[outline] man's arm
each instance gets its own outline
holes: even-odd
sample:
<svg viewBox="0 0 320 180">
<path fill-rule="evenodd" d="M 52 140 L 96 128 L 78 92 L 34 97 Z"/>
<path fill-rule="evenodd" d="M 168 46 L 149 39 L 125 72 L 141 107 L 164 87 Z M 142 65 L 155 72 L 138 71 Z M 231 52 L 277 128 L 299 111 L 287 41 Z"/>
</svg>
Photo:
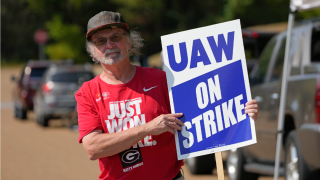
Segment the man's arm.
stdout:
<svg viewBox="0 0 320 180">
<path fill-rule="evenodd" d="M 93 131 L 87 135 L 82 139 L 83 145 L 88 156 L 90 160 L 95 160 L 99 158 L 110 156 L 120 153 L 124 150 L 129 148 L 142 139 L 148 135 L 158 135 L 168 131 L 174 134 L 174 129 L 181 130 L 181 126 L 185 125 L 181 121 L 176 118 L 180 117 L 184 114 L 180 113 L 176 114 L 171 114 L 161 115 L 146 124 L 129 129 L 128 130 L 115 133 L 102 133 L 102 130 L 97 130 Z"/>
<path fill-rule="evenodd" d="M 96 130 L 92 132 L 87 135 L 82 139 L 85 150 L 91 160 L 96 160 L 96 159 L 117 154 L 124 150 L 129 148 L 142 139 L 148 135 L 158 135 L 168 131 L 169 132 L 174 133 L 174 129 L 181 130 L 181 126 L 185 125 L 176 117 L 180 117 L 184 114 L 180 113 L 175 114 L 171 114 L 161 115 L 146 124 L 129 129 L 128 130 L 110 134 L 104 133 L 100 130 Z M 246 113 L 256 121 L 259 113 L 258 109 L 258 105 L 256 100 L 251 100 L 246 103 L 245 112 Z"/>
</svg>

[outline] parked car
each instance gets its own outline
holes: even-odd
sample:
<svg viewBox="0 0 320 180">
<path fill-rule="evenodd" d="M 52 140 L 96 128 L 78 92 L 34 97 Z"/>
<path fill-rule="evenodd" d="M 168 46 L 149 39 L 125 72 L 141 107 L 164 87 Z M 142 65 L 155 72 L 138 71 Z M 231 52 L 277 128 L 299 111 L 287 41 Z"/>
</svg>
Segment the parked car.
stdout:
<svg viewBox="0 0 320 180">
<path fill-rule="evenodd" d="M 282 73 L 284 60 L 286 39 L 286 31 L 272 38 L 264 49 L 259 59 L 259 63 L 254 67 L 250 76 L 250 80 L 252 97 L 258 101 L 259 107 L 259 120 L 255 123 L 257 139 L 257 144 L 252 145 L 230 151 L 227 161 L 227 168 L 230 180 L 251 180 L 256 179 L 261 175 L 274 175 L 274 169 L 276 149 L 277 134 L 282 133 L 283 140 L 279 171 L 282 176 L 286 175 L 286 179 L 320 179 L 320 89 L 320 19 L 312 19 L 297 23 L 292 30 L 289 56 L 288 77 L 288 88 L 285 97 L 286 107 L 285 105 L 284 131 L 279 133 L 277 129 L 281 87 Z"/>
<path fill-rule="evenodd" d="M 16 86 L 14 88 L 12 92 L 12 99 L 14 103 L 14 116 L 20 119 L 26 119 L 27 117 L 27 111 L 33 109 L 33 98 L 36 91 L 41 82 L 41 79 L 45 71 L 50 64 L 50 63 L 51 62 L 42 60 L 40 61 L 29 60 L 25 66 L 23 68 L 21 72 L 20 78 L 18 80 L 16 77 L 12 76 L 12 81 L 16 82 Z"/>
<path fill-rule="evenodd" d="M 83 82 L 93 79 L 94 76 L 92 72 L 90 64 L 82 65 L 74 65 L 56 64 L 52 64 L 47 70 L 44 75 L 42 80 L 41 87 L 38 89 L 34 98 L 34 102 L 35 120 L 42 126 L 48 126 L 49 119 L 63 118 L 67 116 L 71 115 L 74 110 L 76 105 L 76 101 L 74 95 L 77 89 L 79 89 Z"/>
</svg>

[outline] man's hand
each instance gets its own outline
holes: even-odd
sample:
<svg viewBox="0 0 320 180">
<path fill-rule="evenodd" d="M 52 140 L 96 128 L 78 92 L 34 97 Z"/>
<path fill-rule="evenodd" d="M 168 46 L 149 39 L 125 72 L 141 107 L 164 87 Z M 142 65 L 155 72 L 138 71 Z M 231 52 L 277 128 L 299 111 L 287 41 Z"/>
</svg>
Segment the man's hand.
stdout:
<svg viewBox="0 0 320 180">
<path fill-rule="evenodd" d="M 259 113 L 258 109 L 258 105 L 257 100 L 251 100 L 246 103 L 245 112 L 247 114 L 256 121 L 257 119 L 257 117 Z"/>
<path fill-rule="evenodd" d="M 176 117 L 180 117 L 183 116 L 183 113 L 177 113 L 175 114 L 163 114 L 154 119 L 145 125 L 146 125 L 147 132 L 152 135 L 158 135 L 168 131 L 174 134 L 174 129 L 181 130 L 182 130 L 181 126 L 185 125 Z"/>
</svg>

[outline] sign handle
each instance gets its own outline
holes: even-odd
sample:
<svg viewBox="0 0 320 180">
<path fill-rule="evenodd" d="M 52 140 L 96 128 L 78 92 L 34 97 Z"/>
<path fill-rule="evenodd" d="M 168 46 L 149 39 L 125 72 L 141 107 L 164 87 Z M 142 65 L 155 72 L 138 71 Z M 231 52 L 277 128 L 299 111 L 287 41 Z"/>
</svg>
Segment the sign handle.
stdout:
<svg viewBox="0 0 320 180">
<path fill-rule="evenodd" d="M 215 154 L 216 164 L 217 168 L 218 180 L 224 180 L 224 172 L 223 168 L 222 153 L 220 152 L 216 152 Z"/>
</svg>

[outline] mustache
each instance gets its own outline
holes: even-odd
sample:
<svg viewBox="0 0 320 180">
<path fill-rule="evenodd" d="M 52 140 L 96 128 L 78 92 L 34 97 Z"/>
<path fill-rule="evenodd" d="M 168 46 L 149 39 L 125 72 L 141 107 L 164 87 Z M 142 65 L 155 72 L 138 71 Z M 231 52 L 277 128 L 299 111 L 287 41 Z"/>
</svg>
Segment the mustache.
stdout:
<svg viewBox="0 0 320 180">
<path fill-rule="evenodd" d="M 118 48 L 114 48 L 116 49 L 112 49 L 108 50 L 108 48 L 104 53 L 104 55 L 106 55 L 110 53 L 116 53 L 114 52 L 119 53 L 121 53 L 121 50 Z"/>
</svg>

